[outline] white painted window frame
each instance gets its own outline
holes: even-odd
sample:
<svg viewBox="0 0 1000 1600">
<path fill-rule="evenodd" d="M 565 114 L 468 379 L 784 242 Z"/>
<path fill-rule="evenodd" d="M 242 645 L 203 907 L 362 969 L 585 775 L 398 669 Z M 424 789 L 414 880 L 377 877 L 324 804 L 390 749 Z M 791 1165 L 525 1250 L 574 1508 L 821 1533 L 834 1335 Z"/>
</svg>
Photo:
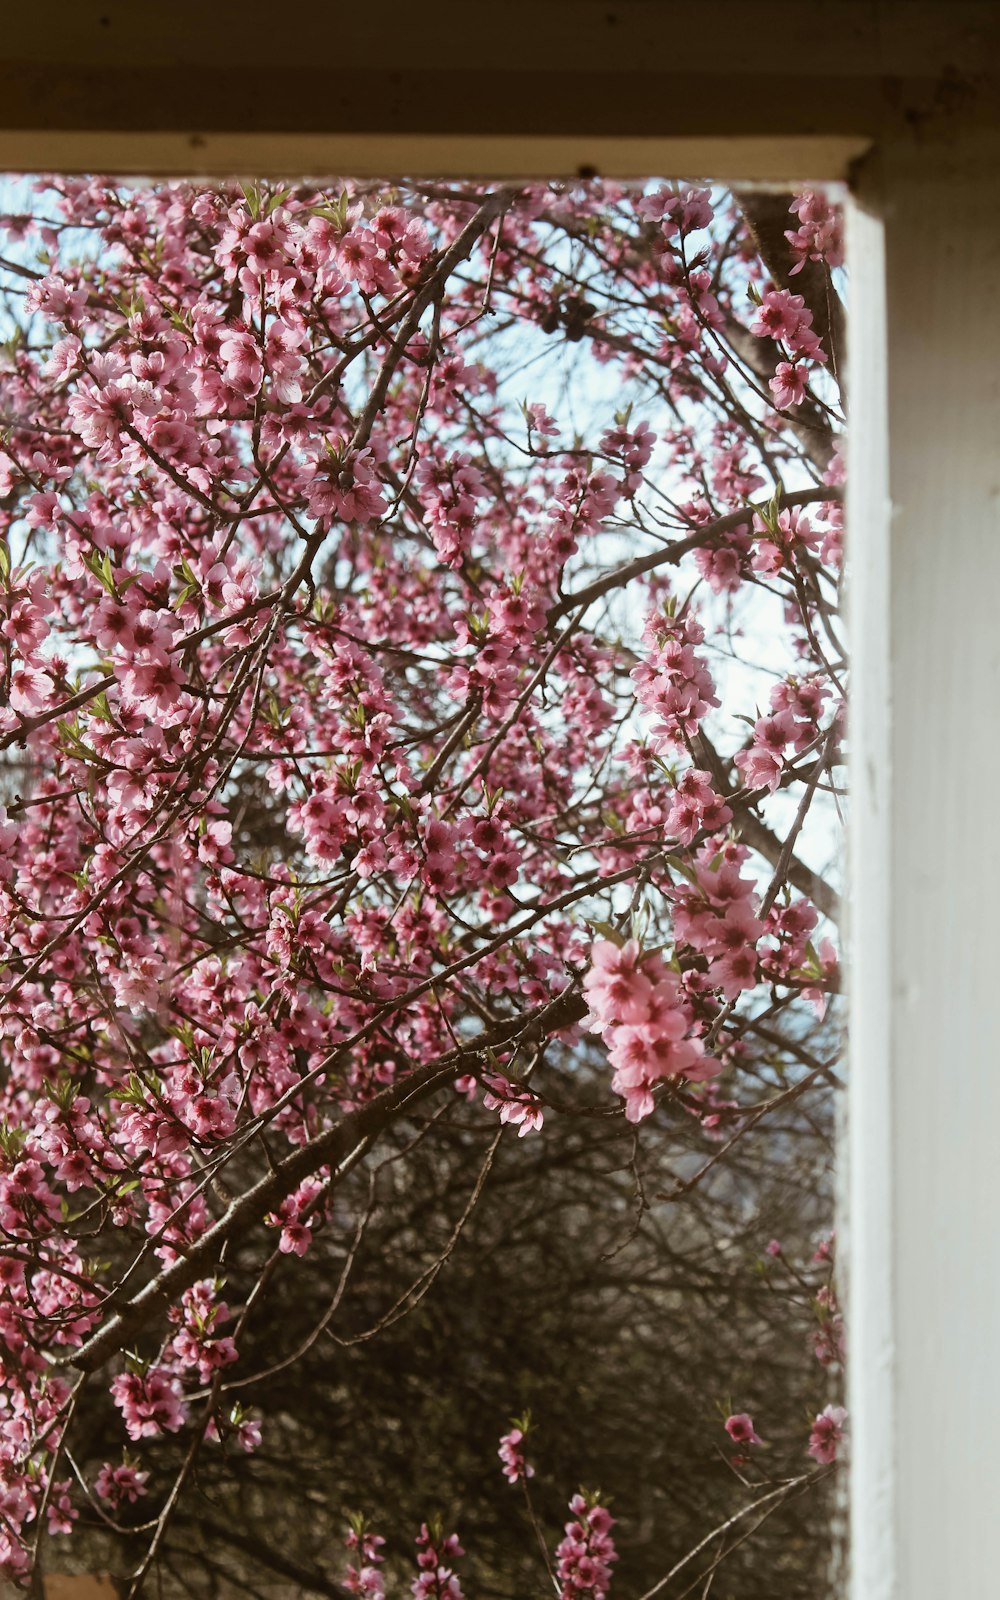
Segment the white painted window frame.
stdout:
<svg viewBox="0 0 1000 1600">
<path fill-rule="evenodd" d="M 1000 695 L 1000 456 L 1000 146 L 996 135 L 967 133 L 927 141 L 899 133 L 859 164 L 849 210 L 851 428 L 849 442 L 850 626 L 854 674 L 851 726 L 849 1089 L 842 1185 L 842 1256 L 848 1268 L 849 1404 L 852 1419 L 850 1600 L 995 1600 L 1000 1586 L 991 1522 L 1000 1486 L 1000 1230 L 1000 1069 L 995 1016 L 1000 861 L 991 830 L 1000 789 L 1000 738 L 993 732 Z M 198 170 L 468 172 L 506 176 L 594 169 L 622 177 L 660 171 L 730 180 L 796 181 L 841 178 L 867 142 L 856 138 L 482 139 L 248 135 L 198 140 Z M 185 134 L 0 133 L 0 169 L 190 171 L 193 145 Z M 49 1579 L 51 1600 L 86 1600 L 106 1592 L 94 1579 Z"/>
<path fill-rule="evenodd" d="M 928 147 L 901 141 L 882 149 L 864 171 L 850 214 L 853 408 L 849 452 L 853 680 L 850 860 L 850 1078 L 844 1190 L 849 1278 L 849 1396 L 853 1419 L 851 1506 L 852 1600 L 992 1600 L 1000 1591 L 993 1527 L 1000 1485 L 1000 1389 L 996 1370 L 1000 1331 L 1000 1061 L 996 1012 L 998 950 L 993 914 L 1000 884 L 992 823 L 1000 781 L 1000 620 L 1000 139 L 979 131 Z"/>
</svg>

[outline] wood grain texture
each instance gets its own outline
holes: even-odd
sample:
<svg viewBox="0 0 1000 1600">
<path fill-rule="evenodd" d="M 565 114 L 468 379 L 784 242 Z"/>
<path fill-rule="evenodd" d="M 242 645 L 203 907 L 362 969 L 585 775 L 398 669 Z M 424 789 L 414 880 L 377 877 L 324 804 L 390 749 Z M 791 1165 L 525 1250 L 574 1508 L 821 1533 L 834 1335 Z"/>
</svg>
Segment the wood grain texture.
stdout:
<svg viewBox="0 0 1000 1600">
<path fill-rule="evenodd" d="M 204 132 L 196 127 L 160 132 L 70 128 L 5 129 L 0 125 L 0 171 L 187 175 L 295 178 L 349 175 L 362 178 L 392 176 L 501 179 L 571 177 L 584 174 L 643 179 L 652 173 L 730 181 L 760 181 L 779 185 L 843 179 L 872 141 L 858 135 L 729 137 L 649 137 L 589 134 L 316 133 Z"/>
<path fill-rule="evenodd" d="M 370 137 L 389 171 L 488 174 L 574 173 L 582 167 L 629 175 L 674 159 L 670 147 L 644 161 L 628 141 L 695 141 L 684 169 L 729 178 L 790 179 L 809 172 L 799 141 L 814 142 L 812 177 L 846 176 L 852 158 L 874 137 L 932 130 L 947 138 L 957 126 L 995 126 L 1000 112 L 1000 6 L 990 0 L 765 0 L 750 7 L 740 0 L 541 0 L 435 0 L 427 6 L 384 0 L 377 10 L 321 0 L 300 0 L 286 27 L 268 10 L 226 0 L 73 0 L 52 6 L 11 8 L 0 43 L 0 162 L 19 169 L 49 165 L 129 171 L 371 171 L 372 152 L 361 141 Z M 759 141 L 752 165 L 731 144 L 739 138 Z"/>
</svg>

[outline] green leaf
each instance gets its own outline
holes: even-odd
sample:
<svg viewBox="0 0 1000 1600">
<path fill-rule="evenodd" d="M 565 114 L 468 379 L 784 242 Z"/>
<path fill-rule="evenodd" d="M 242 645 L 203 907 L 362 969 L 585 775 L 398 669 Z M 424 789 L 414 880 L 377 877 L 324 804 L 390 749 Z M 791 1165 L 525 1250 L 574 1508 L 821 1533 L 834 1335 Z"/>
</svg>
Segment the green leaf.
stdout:
<svg viewBox="0 0 1000 1600">
<path fill-rule="evenodd" d="M 255 185 L 247 185 L 241 182 L 239 186 L 252 219 L 256 221 L 260 215 L 261 201 L 259 188 Z"/>
<path fill-rule="evenodd" d="M 667 864 L 671 867 L 688 881 L 693 884 L 697 884 L 697 874 L 690 864 L 677 855 L 670 854 L 665 857 Z"/>
<path fill-rule="evenodd" d="M 89 571 L 94 575 L 111 597 L 117 599 L 117 592 L 115 582 L 114 573 L 108 552 L 99 553 L 95 551 L 83 555 L 83 562 Z"/>
</svg>

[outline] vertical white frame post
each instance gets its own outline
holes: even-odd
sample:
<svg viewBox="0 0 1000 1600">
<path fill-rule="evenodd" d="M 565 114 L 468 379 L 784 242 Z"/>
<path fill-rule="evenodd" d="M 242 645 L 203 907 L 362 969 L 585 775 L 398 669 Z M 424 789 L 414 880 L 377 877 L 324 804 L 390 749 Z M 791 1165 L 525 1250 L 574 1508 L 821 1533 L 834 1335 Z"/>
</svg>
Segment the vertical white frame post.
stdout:
<svg viewBox="0 0 1000 1600">
<path fill-rule="evenodd" d="M 850 346 L 851 426 L 848 438 L 848 614 L 853 686 L 850 709 L 848 913 L 849 989 L 849 1093 L 838 1175 L 841 1216 L 840 1261 L 846 1263 L 849 1352 L 849 1406 L 851 1415 L 850 1544 L 851 1600 L 891 1600 L 895 1593 L 893 1463 L 895 1449 L 892 1274 L 893 1237 L 890 956 L 891 890 L 888 842 L 891 836 L 890 703 L 890 545 L 892 522 L 889 491 L 886 298 L 884 236 L 882 219 L 852 199 L 848 208 L 847 245 L 851 277 Z"/>
<path fill-rule="evenodd" d="M 861 177 L 852 216 L 852 424 L 850 502 L 854 676 L 851 859 L 851 982 L 847 1197 L 851 1406 L 854 1424 L 851 1500 L 852 1600 L 985 1600 L 1000 1593 L 993 1529 L 1000 1476 L 1000 1026 L 996 921 L 1000 881 L 996 820 L 1000 794 L 1000 154 L 995 136 L 965 136 L 923 147 L 918 139 L 884 145 Z"/>
</svg>

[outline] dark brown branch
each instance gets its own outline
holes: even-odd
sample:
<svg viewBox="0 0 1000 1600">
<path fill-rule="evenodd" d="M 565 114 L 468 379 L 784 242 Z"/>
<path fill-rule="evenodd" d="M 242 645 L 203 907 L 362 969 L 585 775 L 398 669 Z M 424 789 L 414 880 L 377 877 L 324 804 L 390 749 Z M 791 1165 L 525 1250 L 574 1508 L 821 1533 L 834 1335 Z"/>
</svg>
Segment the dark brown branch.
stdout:
<svg viewBox="0 0 1000 1600">
<path fill-rule="evenodd" d="M 359 1142 L 376 1138 L 395 1115 L 453 1080 L 468 1060 L 532 1027 L 544 1026 L 548 1032 L 568 1026 L 585 1015 L 586 1005 L 577 995 L 568 995 L 504 1022 L 416 1070 L 292 1152 L 229 1205 L 221 1217 L 170 1266 L 142 1289 L 64 1362 L 86 1372 L 98 1368 L 217 1261 L 222 1246 L 239 1242 L 308 1176 L 324 1165 L 339 1166 Z"/>
<path fill-rule="evenodd" d="M 607 574 L 581 589 L 565 596 L 548 610 L 547 617 L 550 626 L 564 614 L 579 606 L 586 606 L 615 589 L 622 587 L 633 579 L 664 565 L 676 565 L 687 553 L 705 546 L 744 526 L 749 526 L 755 513 L 763 515 L 768 510 L 768 504 L 749 505 L 704 525 L 682 539 L 674 541 Z M 841 498 L 840 490 L 831 486 L 815 489 L 794 490 L 780 495 L 778 502 L 782 508 L 802 506 Z"/>
<path fill-rule="evenodd" d="M 821 913 L 836 922 L 840 909 L 840 898 L 822 876 L 811 869 L 792 853 L 785 863 L 784 877 L 801 893 L 807 896 Z M 747 843 L 776 868 L 785 851 L 785 843 L 748 807 L 734 808 L 734 826 Z M 729 772 L 703 728 L 699 731 L 698 740 L 706 764 L 721 794 L 728 797 L 730 793 Z"/>
<path fill-rule="evenodd" d="M 792 196 L 788 193 L 777 193 L 736 188 L 734 197 L 742 212 L 761 257 L 776 286 L 801 295 L 813 318 L 813 327 L 830 358 L 831 370 L 845 398 L 844 373 L 846 350 L 846 322 L 843 304 L 833 286 L 828 268 L 822 262 L 806 261 L 799 272 L 791 273 L 797 263 L 785 234 L 795 228 L 795 219 L 789 209 Z"/>
</svg>

